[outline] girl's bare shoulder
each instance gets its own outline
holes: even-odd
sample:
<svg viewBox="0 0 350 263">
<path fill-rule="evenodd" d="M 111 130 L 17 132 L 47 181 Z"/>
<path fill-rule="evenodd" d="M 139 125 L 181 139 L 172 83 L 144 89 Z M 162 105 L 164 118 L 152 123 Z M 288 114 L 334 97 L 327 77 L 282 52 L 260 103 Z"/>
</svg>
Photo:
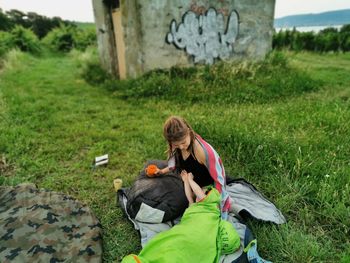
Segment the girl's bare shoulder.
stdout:
<svg viewBox="0 0 350 263">
<path fill-rule="evenodd" d="M 206 162 L 206 159 L 204 150 L 202 146 L 198 141 L 197 138 L 194 143 L 194 152 L 195 156 L 199 163 L 204 164 L 205 166 Z"/>
</svg>

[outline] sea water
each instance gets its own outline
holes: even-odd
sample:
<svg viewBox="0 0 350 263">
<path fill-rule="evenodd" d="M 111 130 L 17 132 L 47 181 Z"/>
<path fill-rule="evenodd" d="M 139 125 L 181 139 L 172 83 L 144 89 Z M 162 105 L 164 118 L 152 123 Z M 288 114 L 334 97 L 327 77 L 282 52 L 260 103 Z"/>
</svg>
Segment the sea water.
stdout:
<svg viewBox="0 0 350 263">
<path fill-rule="evenodd" d="M 330 27 L 335 28 L 339 30 L 343 25 L 326 25 L 324 26 L 311 26 L 299 27 L 295 27 L 296 30 L 300 32 L 309 32 L 314 31 L 312 32 L 317 33 L 322 30 Z M 294 30 L 293 29 L 293 27 L 275 27 L 276 32 L 289 30 L 290 31 Z"/>
</svg>

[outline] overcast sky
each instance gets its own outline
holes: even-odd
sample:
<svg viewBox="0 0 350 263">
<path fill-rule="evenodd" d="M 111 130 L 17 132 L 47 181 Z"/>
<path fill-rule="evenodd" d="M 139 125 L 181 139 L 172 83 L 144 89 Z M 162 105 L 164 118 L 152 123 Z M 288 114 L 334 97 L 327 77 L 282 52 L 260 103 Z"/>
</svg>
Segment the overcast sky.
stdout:
<svg viewBox="0 0 350 263">
<path fill-rule="evenodd" d="M 25 12 L 32 12 L 49 17 L 57 16 L 67 20 L 85 22 L 93 22 L 94 18 L 93 15 L 92 0 L 0 0 L 0 8 L 4 11 L 15 9 Z M 350 9 L 350 0 L 276 0 L 275 17 L 277 18 L 289 15 L 313 13 L 317 13 L 334 10 L 345 9 Z M 163 1 L 171 1 L 169 0 L 160 0 Z"/>
<path fill-rule="evenodd" d="M 40 15 L 51 17 L 58 16 L 65 20 L 77 21 L 82 22 L 93 22 L 94 20 L 92 4 L 92 0 L 0 0 L 0 8 L 6 11 L 12 9 L 16 9 L 25 12 L 34 12 Z"/>
</svg>

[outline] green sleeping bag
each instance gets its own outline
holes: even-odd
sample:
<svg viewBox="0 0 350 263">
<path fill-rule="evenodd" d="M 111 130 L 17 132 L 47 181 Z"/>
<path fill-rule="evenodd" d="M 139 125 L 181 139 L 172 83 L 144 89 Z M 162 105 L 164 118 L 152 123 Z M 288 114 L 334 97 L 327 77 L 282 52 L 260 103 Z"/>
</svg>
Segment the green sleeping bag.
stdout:
<svg viewBox="0 0 350 263">
<path fill-rule="evenodd" d="M 205 198 L 199 202 L 192 204 L 185 212 L 180 223 L 169 230 L 158 234 L 147 243 L 138 256 L 134 255 L 129 255 L 123 258 L 122 263 L 136 262 L 149 263 L 199 262 L 204 263 L 209 263 L 218 262 L 221 254 L 228 254 L 233 252 L 240 247 L 240 239 L 238 234 L 230 223 L 221 220 L 219 207 L 220 201 L 220 193 L 215 189 L 211 189 Z"/>
</svg>

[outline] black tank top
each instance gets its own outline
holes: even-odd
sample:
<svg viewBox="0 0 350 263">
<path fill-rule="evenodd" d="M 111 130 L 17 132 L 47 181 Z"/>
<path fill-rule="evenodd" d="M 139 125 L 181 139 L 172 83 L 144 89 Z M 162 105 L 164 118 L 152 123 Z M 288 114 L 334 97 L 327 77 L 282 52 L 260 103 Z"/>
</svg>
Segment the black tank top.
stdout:
<svg viewBox="0 0 350 263">
<path fill-rule="evenodd" d="M 185 170 L 192 173 L 194 177 L 194 181 L 201 187 L 206 186 L 212 184 L 214 184 L 214 181 L 212 177 L 211 177 L 207 168 L 205 165 L 201 164 L 190 154 L 188 158 L 184 161 L 181 154 L 180 153 L 179 160 L 180 166 L 180 170 Z"/>
</svg>

